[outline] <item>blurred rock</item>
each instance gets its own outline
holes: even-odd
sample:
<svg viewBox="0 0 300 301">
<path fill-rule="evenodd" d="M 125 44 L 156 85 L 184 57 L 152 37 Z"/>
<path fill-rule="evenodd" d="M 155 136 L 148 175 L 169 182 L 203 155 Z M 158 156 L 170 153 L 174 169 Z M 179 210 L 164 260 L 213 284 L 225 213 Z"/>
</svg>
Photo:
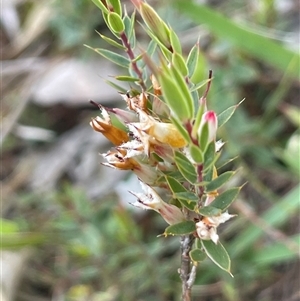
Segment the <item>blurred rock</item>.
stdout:
<svg viewBox="0 0 300 301">
<path fill-rule="evenodd" d="M 31 188 L 36 191 L 48 191 L 54 189 L 62 176 L 71 173 L 72 174 L 71 170 L 76 168 L 77 162 L 81 162 L 81 157 L 85 157 L 86 154 L 88 154 L 87 149 L 92 148 L 96 154 L 98 150 L 107 148 L 107 142 L 103 135 L 98 135 L 87 125 L 84 126 L 80 125 L 63 134 L 54 142 L 52 147 L 39 153 L 35 153 L 35 165 L 33 168 L 29 181 Z M 95 161 L 93 166 L 89 165 L 88 171 L 85 171 L 85 175 L 90 179 L 94 172 L 98 170 L 99 162 L 100 160 L 94 156 Z"/>
<path fill-rule="evenodd" d="M 41 151 L 34 154 L 34 162 L 31 173 L 29 176 L 29 186 L 33 191 L 45 193 L 55 189 L 62 177 L 66 176 L 71 180 L 73 184 L 81 187 L 86 192 L 88 197 L 92 199 L 101 197 L 115 190 L 118 190 L 117 185 L 129 173 L 102 166 L 100 162 L 105 161 L 99 154 L 107 151 L 110 147 L 105 137 L 95 132 L 87 125 L 80 125 L 68 131 L 55 140 L 52 147 Z M 128 196 L 131 195 L 126 191 Z"/>
<path fill-rule="evenodd" d="M 19 1 L 13 0 L 3 0 L 1 4 L 2 13 L 1 14 L 1 23 L 9 39 L 11 39 L 15 38 L 18 33 L 20 29 L 20 21 L 19 16 L 17 10 L 17 2 Z"/>
<path fill-rule="evenodd" d="M 2 251 L 0 261 L 1 266 L 0 283 L 0 296 L 2 301 L 13 301 L 20 281 L 24 274 L 24 268 L 27 261 L 29 257 L 31 252 L 27 249 L 23 249 L 15 252 L 13 251 Z"/>
<path fill-rule="evenodd" d="M 116 90 L 109 86 L 104 80 L 109 76 L 113 76 L 117 75 L 121 72 L 109 62 L 103 60 L 99 56 L 99 60 L 91 61 L 81 61 L 77 59 L 69 59 L 58 61 L 48 68 L 35 83 L 32 88 L 32 98 L 35 103 L 44 106 L 51 106 L 58 103 L 62 103 L 71 106 L 79 106 L 87 104 L 87 100 L 91 99 L 105 105 L 119 98 Z"/>
</svg>

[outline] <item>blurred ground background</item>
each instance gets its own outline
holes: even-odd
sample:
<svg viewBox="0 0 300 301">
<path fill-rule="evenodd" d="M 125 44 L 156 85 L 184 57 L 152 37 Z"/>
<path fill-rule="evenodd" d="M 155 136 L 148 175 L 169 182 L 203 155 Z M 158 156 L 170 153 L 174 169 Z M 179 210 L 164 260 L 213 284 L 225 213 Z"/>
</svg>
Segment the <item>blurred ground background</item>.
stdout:
<svg viewBox="0 0 300 301">
<path fill-rule="evenodd" d="M 118 69 L 83 46 L 106 47 L 94 31 L 108 34 L 99 10 L 89 0 L 56 0 L 50 1 L 2 0 L 0 37 L 1 43 L 1 178 L 2 182 L 1 203 L 1 289 L 3 301 L 46 301 L 75 300 L 108 301 L 154 300 L 167 301 L 179 300 L 180 285 L 177 270 L 179 266 L 178 238 L 157 238 L 166 225 L 156 214 L 134 211 L 126 204 L 131 198 L 127 190 L 139 190 L 130 175 L 102 167 L 100 154 L 109 149 L 110 145 L 89 127 L 90 118 L 97 115 L 97 110 L 87 102 L 91 99 L 109 107 L 124 106 L 118 93 L 103 81 L 109 76 L 118 74 Z M 235 115 L 218 134 L 227 143 L 220 162 L 235 158 L 220 170 L 238 169 L 237 183 L 248 182 L 232 209 L 239 216 L 222 228 L 221 237 L 232 259 L 233 280 L 207 260 L 200 266 L 194 289 L 194 301 L 248 300 L 277 301 L 295 301 L 300 299 L 299 244 L 299 143 L 299 107 L 300 85 L 295 73 L 289 73 L 291 66 L 287 65 L 286 70 L 274 67 L 241 47 L 236 47 L 224 36 L 212 34 L 205 24 L 194 22 L 167 2 L 152 2 L 162 17 L 171 24 L 179 35 L 187 52 L 200 36 L 207 67 L 214 70 L 213 86 L 209 96 L 210 106 L 219 112 L 245 98 Z M 276 41 L 284 50 L 299 53 L 299 2 L 291 0 L 212 1 L 199 1 L 249 30 Z M 137 31 L 142 44 L 146 38 L 137 25 Z M 261 49 L 262 53 L 269 52 L 270 57 L 277 54 L 270 49 Z M 133 5 L 123 0 L 130 12 Z"/>
</svg>

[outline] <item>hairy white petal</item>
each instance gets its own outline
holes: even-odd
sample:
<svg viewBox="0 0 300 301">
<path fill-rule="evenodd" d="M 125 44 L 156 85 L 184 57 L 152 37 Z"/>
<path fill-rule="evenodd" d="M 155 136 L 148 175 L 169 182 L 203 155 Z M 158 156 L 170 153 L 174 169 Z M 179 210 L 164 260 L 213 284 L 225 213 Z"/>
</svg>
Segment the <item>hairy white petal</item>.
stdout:
<svg viewBox="0 0 300 301">
<path fill-rule="evenodd" d="M 225 222 L 235 216 L 236 215 L 230 215 L 227 211 L 218 216 L 214 216 L 210 217 L 207 218 L 210 223 L 216 227 L 220 226 L 218 225 Z"/>
<path fill-rule="evenodd" d="M 129 158 L 144 154 L 144 150 L 143 145 L 142 143 L 136 140 L 132 140 L 125 143 L 124 143 L 118 147 L 118 149 L 122 149 L 126 150 L 126 154 L 124 158 Z"/>
<path fill-rule="evenodd" d="M 226 143 L 221 140 L 218 140 L 218 142 L 217 140 L 215 144 L 216 152 L 219 152 L 222 148 L 224 145 Z"/>
</svg>

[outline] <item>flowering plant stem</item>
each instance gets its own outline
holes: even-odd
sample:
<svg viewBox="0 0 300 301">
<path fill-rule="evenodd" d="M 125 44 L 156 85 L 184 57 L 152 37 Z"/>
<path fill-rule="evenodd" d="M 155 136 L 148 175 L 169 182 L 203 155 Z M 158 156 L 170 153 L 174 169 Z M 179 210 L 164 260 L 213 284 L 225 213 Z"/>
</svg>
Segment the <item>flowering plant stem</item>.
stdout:
<svg viewBox="0 0 300 301">
<path fill-rule="evenodd" d="M 230 107 L 218 116 L 214 111 L 207 109 L 207 99 L 212 79 L 212 70 L 207 79 L 202 75 L 207 74 L 205 61 L 198 42 L 191 50 L 187 56 L 182 53 L 182 48 L 178 37 L 171 27 L 162 20 L 152 7 L 142 0 L 131 0 L 146 25 L 144 29 L 151 39 L 146 51 L 135 50 L 136 39 L 134 27 L 135 21 L 135 11 L 130 18 L 125 11 L 123 15 L 120 0 L 92 0 L 101 10 L 105 22 L 118 41 L 113 40 L 100 34 L 105 41 L 114 46 L 125 51 L 125 56 L 107 49 L 89 47 L 104 57 L 126 70 L 126 75 L 116 76 L 115 79 L 127 83 L 127 91 L 112 81 L 111 84 L 118 89 L 127 106 L 127 110 L 116 108 L 106 108 L 99 104 L 101 115 L 93 118 L 90 124 L 94 130 L 104 135 L 115 146 L 102 156 L 107 160 L 103 165 L 117 169 L 130 171 L 138 177 L 143 192 L 128 191 L 138 199 L 132 205 L 142 209 L 157 211 L 169 225 L 164 231 L 163 236 L 174 235 L 180 236 L 181 263 L 179 271 L 182 287 L 182 301 L 192 301 L 192 287 L 196 279 L 196 267 L 207 257 L 220 268 L 230 274 L 230 258 L 220 241 L 217 232 L 218 226 L 233 217 L 227 210 L 238 194 L 240 187 L 224 189 L 225 184 L 235 174 L 231 170 L 219 175 L 216 165 L 224 142 L 217 141 L 218 126 L 225 124 L 233 114 L 238 105 Z M 115 116 L 121 122 L 115 123 L 111 115 Z M 160 195 L 162 189 L 167 197 L 163 199 Z M 206 85 L 204 95 L 198 92 Z"/>
</svg>

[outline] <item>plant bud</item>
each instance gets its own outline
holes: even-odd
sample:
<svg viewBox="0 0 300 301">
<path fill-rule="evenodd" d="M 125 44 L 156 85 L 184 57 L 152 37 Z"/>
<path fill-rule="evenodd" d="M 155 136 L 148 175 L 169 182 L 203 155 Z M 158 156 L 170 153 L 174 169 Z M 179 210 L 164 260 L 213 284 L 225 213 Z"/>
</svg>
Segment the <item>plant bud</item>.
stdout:
<svg viewBox="0 0 300 301">
<path fill-rule="evenodd" d="M 216 134 L 218 126 L 217 116 L 215 112 L 213 111 L 206 111 L 202 116 L 201 122 L 198 131 L 198 137 L 200 144 L 201 149 L 204 150 L 209 143 L 216 140 Z"/>
<path fill-rule="evenodd" d="M 116 13 L 114 12 L 110 12 L 108 15 L 108 23 L 111 29 L 116 33 L 120 33 L 124 31 L 125 27 L 123 21 L 120 16 Z"/>
<path fill-rule="evenodd" d="M 170 50 L 172 47 L 171 48 L 170 35 L 170 31 L 168 27 L 164 22 L 158 15 L 153 8 L 146 3 L 142 1 L 138 0 L 132 0 L 133 4 L 137 7 L 140 12 L 143 19 L 147 26 L 158 39 L 166 48 Z"/>
</svg>

